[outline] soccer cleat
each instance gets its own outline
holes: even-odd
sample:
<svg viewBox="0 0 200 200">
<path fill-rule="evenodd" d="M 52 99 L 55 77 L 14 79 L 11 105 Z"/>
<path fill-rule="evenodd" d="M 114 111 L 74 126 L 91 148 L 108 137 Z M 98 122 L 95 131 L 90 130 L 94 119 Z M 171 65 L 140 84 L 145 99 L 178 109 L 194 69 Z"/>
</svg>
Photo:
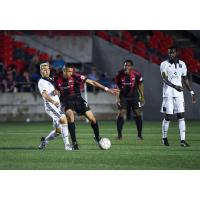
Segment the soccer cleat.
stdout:
<svg viewBox="0 0 200 200">
<path fill-rule="evenodd" d="M 38 149 L 40 149 L 41 150 L 46 148 L 47 142 L 45 139 L 45 137 L 41 137 L 41 143 L 38 147 Z"/>
<path fill-rule="evenodd" d="M 166 138 L 162 138 L 162 142 L 165 146 L 169 146 L 168 139 Z"/>
<path fill-rule="evenodd" d="M 99 141 L 102 139 L 100 138 L 97 140 L 94 136 L 94 139 L 100 149 L 103 150 L 100 144 L 99 145 Z"/>
<path fill-rule="evenodd" d="M 141 136 L 137 136 L 137 140 L 143 140 L 143 137 Z"/>
<path fill-rule="evenodd" d="M 79 150 L 79 147 L 77 142 L 75 142 L 71 145 L 73 146 L 73 150 Z"/>
<path fill-rule="evenodd" d="M 74 150 L 73 149 L 73 147 L 69 144 L 65 146 L 65 150 L 68 151 Z"/>
<path fill-rule="evenodd" d="M 122 136 L 118 136 L 117 135 L 116 140 L 122 140 Z"/>
<path fill-rule="evenodd" d="M 180 146 L 183 147 L 189 147 L 190 145 L 186 142 L 184 141 L 186 140 L 181 140 Z"/>
</svg>

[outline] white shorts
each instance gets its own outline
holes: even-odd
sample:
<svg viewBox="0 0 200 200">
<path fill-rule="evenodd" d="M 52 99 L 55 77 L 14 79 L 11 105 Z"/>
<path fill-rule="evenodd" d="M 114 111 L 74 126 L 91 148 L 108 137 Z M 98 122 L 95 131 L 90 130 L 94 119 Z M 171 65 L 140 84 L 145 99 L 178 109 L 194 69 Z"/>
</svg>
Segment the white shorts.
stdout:
<svg viewBox="0 0 200 200">
<path fill-rule="evenodd" d="M 46 102 L 45 105 L 45 110 L 48 115 L 52 118 L 53 122 L 53 127 L 55 128 L 59 128 L 60 126 L 60 121 L 59 123 L 60 118 L 64 115 L 63 110 L 62 112 L 61 107 L 57 107 L 54 105 L 50 103 Z"/>
<path fill-rule="evenodd" d="M 185 106 L 184 99 L 181 95 L 181 97 L 163 97 L 163 100 L 161 110 L 162 113 L 171 114 L 181 113 L 185 112 Z"/>
</svg>

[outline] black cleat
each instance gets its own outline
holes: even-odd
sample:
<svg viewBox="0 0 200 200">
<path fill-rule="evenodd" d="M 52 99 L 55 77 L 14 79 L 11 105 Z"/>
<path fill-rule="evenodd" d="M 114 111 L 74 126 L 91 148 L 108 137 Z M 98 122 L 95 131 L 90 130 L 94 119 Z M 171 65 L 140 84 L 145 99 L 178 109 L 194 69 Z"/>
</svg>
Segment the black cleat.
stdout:
<svg viewBox="0 0 200 200">
<path fill-rule="evenodd" d="M 186 142 L 184 141 L 186 140 L 181 140 L 180 146 L 183 147 L 189 147 L 190 145 Z"/>
<path fill-rule="evenodd" d="M 170 146 L 168 142 L 168 139 L 166 138 L 162 138 L 162 143 L 166 146 Z"/>
<path fill-rule="evenodd" d="M 38 147 L 38 149 L 42 149 L 41 150 L 46 148 L 47 142 L 45 141 L 45 137 L 41 137 L 40 142 L 41 140 L 41 143 Z"/>
<path fill-rule="evenodd" d="M 142 140 L 145 139 L 141 136 L 137 136 L 137 140 Z"/>
<path fill-rule="evenodd" d="M 71 145 L 73 146 L 73 150 L 79 150 L 79 147 L 77 142 L 75 142 Z"/>
<path fill-rule="evenodd" d="M 94 139 L 97 144 L 101 150 L 103 150 L 100 144 L 99 145 L 99 141 L 101 140 L 101 137 L 97 139 L 97 138 L 94 137 Z"/>
<path fill-rule="evenodd" d="M 118 136 L 117 135 L 116 140 L 122 140 L 122 136 Z"/>
</svg>

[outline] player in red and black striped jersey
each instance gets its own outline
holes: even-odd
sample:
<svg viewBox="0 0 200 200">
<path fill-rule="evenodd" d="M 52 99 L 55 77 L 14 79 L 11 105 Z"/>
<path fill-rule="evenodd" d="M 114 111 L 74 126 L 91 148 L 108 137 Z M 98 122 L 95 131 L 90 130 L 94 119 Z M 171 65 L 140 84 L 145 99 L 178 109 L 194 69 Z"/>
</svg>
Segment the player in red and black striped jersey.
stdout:
<svg viewBox="0 0 200 200">
<path fill-rule="evenodd" d="M 124 68 L 118 72 L 115 78 L 115 81 L 120 91 L 118 98 L 118 103 L 117 101 L 119 111 L 117 119 L 117 123 L 118 139 L 122 139 L 122 132 L 124 121 L 124 116 L 126 112 L 126 110 L 128 106 L 131 108 L 135 115 L 135 120 L 138 133 L 138 139 L 143 139 L 142 134 L 142 125 L 141 108 L 144 104 L 144 95 L 143 78 L 140 72 L 136 71 L 133 67 L 133 61 L 131 60 L 126 60 L 124 63 Z"/>
<path fill-rule="evenodd" d="M 94 132 L 96 142 L 98 143 L 100 139 L 99 132 L 99 128 L 98 123 L 86 101 L 81 97 L 81 88 L 83 88 L 84 83 L 87 83 L 93 86 L 103 90 L 111 94 L 115 94 L 119 91 L 116 89 L 110 89 L 106 87 L 95 81 L 88 79 L 83 75 L 74 72 L 73 66 L 69 65 L 71 66 L 64 66 L 63 69 L 63 76 L 59 77 L 60 78 L 55 79 L 56 83 L 56 87 L 60 92 L 60 97 L 61 103 L 65 110 L 66 115 L 68 118 L 68 126 L 72 141 L 75 150 L 78 149 L 78 145 L 76 137 L 75 129 L 74 116 L 74 110 L 78 115 L 83 115 L 91 122 L 91 126 Z"/>
</svg>

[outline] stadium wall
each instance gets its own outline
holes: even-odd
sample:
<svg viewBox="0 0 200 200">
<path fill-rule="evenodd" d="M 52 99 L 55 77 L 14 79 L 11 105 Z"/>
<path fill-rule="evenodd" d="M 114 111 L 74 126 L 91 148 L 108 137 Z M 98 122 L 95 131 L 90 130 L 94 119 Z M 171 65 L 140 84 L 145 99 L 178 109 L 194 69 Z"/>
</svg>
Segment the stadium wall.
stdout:
<svg viewBox="0 0 200 200">
<path fill-rule="evenodd" d="M 146 103 L 144 107 L 144 116 L 143 116 L 145 120 L 162 120 L 162 113 L 161 115 L 160 110 L 162 99 L 162 79 L 161 79 L 159 66 L 148 61 L 139 56 L 133 54 L 129 52 L 124 49 L 110 43 L 100 38 L 95 36 L 94 38 L 93 53 L 93 60 L 96 66 L 102 70 L 108 72 L 109 76 L 114 77 L 116 73 L 123 65 L 124 59 L 132 59 L 134 62 L 135 68 L 143 74 L 144 80 L 145 95 Z M 199 100 L 196 104 L 192 104 L 190 94 L 185 90 L 186 118 L 187 119 L 191 119 L 200 120 L 200 96 L 199 92 L 200 90 L 200 86 L 193 82 L 192 86 Z"/>
<path fill-rule="evenodd" d="M 43 101 L 40 94 L 36 93 L 1 93 L 0 104 L 0 120 L 1 122 L 10 121 L 47 121 L 51 120 L 45 112 L 43 104 Z M 91 108 L 94 112 L 99 120 L 101 119 L 103 120 L 107 120 L 114 119 L 116 116 L 117 109 L 115 103 L 116 101 L 114 96 L 107 94 L 103 92 L 99 92 L 98 94 L 88 93 L 88 102 Z M 80 120 L 84 118 L 78 117 L 76 117 Z"/>
</svg>

